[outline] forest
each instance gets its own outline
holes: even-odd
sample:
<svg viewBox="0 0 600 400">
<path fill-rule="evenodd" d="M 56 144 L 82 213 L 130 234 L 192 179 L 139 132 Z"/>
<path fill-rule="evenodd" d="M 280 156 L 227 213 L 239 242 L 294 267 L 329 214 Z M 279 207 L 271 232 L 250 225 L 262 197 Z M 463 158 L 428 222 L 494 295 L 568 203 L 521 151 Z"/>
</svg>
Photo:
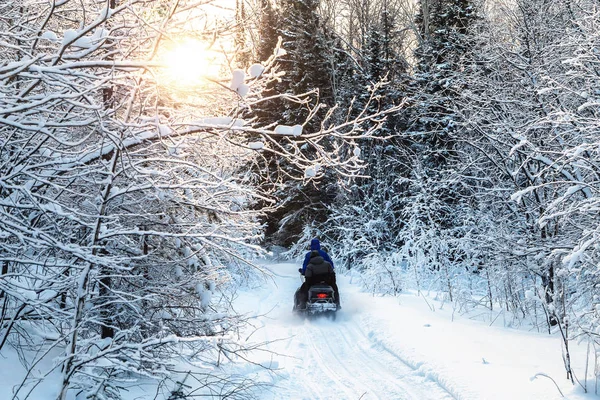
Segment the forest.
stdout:
<svg viewBox="0 0 600 400">
<path fill-rule="evenodd" d="M 269 277 L 257 260 L 271 254 L 297 261 L 313 237 L 318 237 L 336 262 L 337 271 L 359 273 L 365 290 L 382 295 L 396 295 L 408 289 L 430 294 L 463 310 L 481 307 L 504 313 L 511 326 L 524 326 L 561 336 L 566 377 L 574 383 L 568 345 L 586 341 L 594 366 L 600 353 L 600 157 L 600 2 L 591 0 L 3 0 L 0 9 L 0 354 L 13 348 L 29 372 L 13 389 L 14 399 L 23 399 L 52 373 L 61 375 L 57 399 L 122 399 L 124 384 L 138 377 L 155 379 L 171 400 L 179 399 L 175 357 L 216 366 L 249 350 L 238 333 L 252 321 L 231 307 L 239 288 Z M 216 370 L 192 377 L 204 388 L 241 396 L 248 383 Z M 55 360 L 51 371 L 39 371 L 36 366 L 49 356 Z"/>
</svg>

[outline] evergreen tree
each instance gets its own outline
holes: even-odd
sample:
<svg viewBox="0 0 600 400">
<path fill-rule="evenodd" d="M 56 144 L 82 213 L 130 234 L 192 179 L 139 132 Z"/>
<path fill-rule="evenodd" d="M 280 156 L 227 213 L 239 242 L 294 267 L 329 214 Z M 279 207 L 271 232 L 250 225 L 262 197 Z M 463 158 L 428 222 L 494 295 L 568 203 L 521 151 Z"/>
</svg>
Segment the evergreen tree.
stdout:
<svg viewBox="0 0 600 400">
<path fill-rule="evenodd" d="M 269 50 L 270 44 L 277 40 L 275 36 L 282 37 L 282 48 L 286 51 L 278 59 L 280 70 L 285 72 L 279 82 L 268 88 L 266 96 L 276 93 L 288 95 L 297 100 L 284 103 L 266 101 L 257 106 L 260 122 L 269 123 L 275 121 L 282 125 L 303 125 L 303 132 L 315 132 L 320 130 L 326 113 L 323 106 L 332 107 L 334 97 L 333 88 L 332 39 L 321 22 L 317 11 L 319 4 L 319 0 L 306 0 L 300 1 L 282 0 L 278 7 L 277 24 L 273 24 L 274 16 L 272 6 L 266 0 L 263 5 L 263 19 L 261 25 L 261 43 L 257 52 L 263 59 Z M 277 207 L 267 214 L 265 220 L 267 241 L 274 244 L 289 246 L 300 237 L 303 227 L 316 221 L 322 222 L 326 219 L 327 207 L 332 201 L 335 191 L 333 179 L 321 176 L 319 182 L 310 181 L 306 182 L 293 179 L 292 166 L 273 154 L 265 156 L 255 167 L 256 170 L 271 171 L 266 178 L 261 178 L 259 184 L 263 191 L 283 200 Z M 310 150 L 303 148 L 297 149 L 295 144 L 287 138 L 275 139 L 275 144 L 291 151 L 299 151 L 310 158 Z M 316 112 L 316 117 L 308 118 Z"/>
<path fill-rule="evenodd" d="M 384 56 L 382 46 L 382 36 L 378 25 L 372 25 L 369 29 L 367 40 L 367 47 L 365 50 L 365 65 L 367 68 L 367 74 L 366 78 L 371 81 L 378 81 L 383 78 L 385 67 Z"/>
<path fill-rule="evenodd" d="M 457 176 L 457 171 L 465 170 L 460 158 L 461 145 L 465 132 L 460 130 L 461 121 L 455 105 L 464 89 L 464 73 L 463 57 L 475 44 L 471 30 L 478 17 L 474 3 L 469 0 L 421 0 L 417 21 L 420 44 L 414 53 L 417 59 L 416 72 L 410 86 L 410 101 L 406 116 L 409 125 L 408 134 L 413 140 L 414 155 L 412 163 L 415 167 L 410 176 L 411 185 L 407 197 L 418 199 L 425 193 L 432 197 L 427 203 L 427 207 L 414 210 L 422 215 L 412 216 L 412 232 L 403 232 L 400 236 L 415 242 L 425 239 L 414 236 L 433 232 L 435 237 L 443 238 L 448 251 L 424 253 L 431 263 L 440 266 L 435 270 L 447 274 L 448 267 L 461 258 L 457 244 L 464 233 L 461 227 L 461 213 L 469 196 L 468 183 Z"/>
<path fill-rule="evenodd" d="M 414 110 L 414 131 L 420 132 L 429 144 L 431 152 L 428 157 L 434 166 L 445 163 L 451 155 L 454 144 L 453 136 L 458 117 L 455 112 L 453 98 L 460 95 L 462 80 L 460 76 L 461 58 L 473 45 L 469 29 L 477 19 L 476 8 L 471 0 L 421 0 L 417 21 L 420 37 L 420 46 L 416 49 L 417 65 L 414 86 L 414 102 L 417 106 Z"/>
<path fill-rule="evenodd" d="M 258 25 L 258 42 L 255 51 L 255 58 L 257 62 L 263 62 L 269 59 L 274 53 L 278 40 L 278 33 L 277 29 L 278 25 L 278 15 L 272 4 L 271 0 L 260 0 L 259 2 L 260 12 L 259 10 L 260 19 Z"/>
<path fill-rule="evenodd" d="M 235 17 L 236 21 L 235 42 L 236 54 L 236 60 L 239 68 L 244 68 L 250 65 L 251 58 L 251 52 L 248 44 L 247 29 L 247 24 L 248 24 L 244 0 L 236 0 L 236 13 Z"/>
<path fill-rule="evenodd" d="M 341 195 L 333 208 L 331 218 L 323 228 L 329 239 L 337 244 L 333 247 L 340 249 L 339 259 L 350 267 L 358 268 L 369 263 L 368 254 L 379 253 L 384 258 L 402 244 L 398 243 L 399 233 L 403 228 L 402 211 L 406 206 L 405 193 L 411 168 L 410 163 L 413 151 L 410 142 L 400 138 L 397 134 L 407 129 L 401 114 L 397 113 L 389 116 L 378 133 L 378 137 L 357 141 L 357 147 L 360 151 L 360 156 L 367 165 L 364 171 L 366 178 L 357 179 L 351 189 Z M 368 28 L 364 48 L 361 49 L 360 68 L 355 68 L 348 93 L 353 93 L 355 106 L 367 103 L 367 95 L 361 88 L 367 86 L 377 87 L 375 94 L 378 100 L 371 105 L 371 111 L 378 109 L 388 109 L 401 102 L 406 95 L 406 63 L 402 55 L 404 50 L 404 40 L 387 4 L 383 4 L 380 16 Z"/>
<path fill-rule="evenodd" d="M 333 98 L 330 57 L 332 44 L 328 39 L 326 27 L 321 24 L 318 12 L 319 0 L 282 0 L 280 26 L 278 34 L 283 38 L 282 45 L 287 54 L 280 59 L 282 68 L 286 73 L 278 87 L 279 91 L 297 95 L 317 90 L 320 102 L 331 106 Z M 290 123 L 301 123 L 308 114 L 306 107 L 292 104 L 284 118 Z"/>
<path fill-rule="evenodd" d="M 465 54 L 471 50 L 475 43 L 470 29 L 478 18 L 475 6 L 471 0 L 421 0 L 417 23 L 419 27 L 420 45 L 415 52 L 417 59 L 416 73 L 412 86 L 412 105 L 410 109 L 412 125 L 411 132 L 423 146 L 422 155 L 427 169 L 426 174 L 437 179 L 443 179 L 444 171 L 449 168 L 451 163 L 457 161 L 456 145 L 458 138 L 459 117 L 455 107 L 455 101 L 464 89 L 463 84 L 464 80 L 462 60 Z M 444 196 L 450 201 L 458 194 L 451 191 Z"/>
<path fill-rule="evenodd" d="M 384 78 L 391 82 L 401 78 L 402 74 L 406 73 L 408 65 L 402 54 L 405 45 L 403 36 L 398 29 L 394 16 L 385 3 L 378 22 L 373 24 L 369 27 L 366 47 L 364 51 L 365 55 L 365 64 L 368 68 L 369 78 L 375 82 Z"/>
</svg>

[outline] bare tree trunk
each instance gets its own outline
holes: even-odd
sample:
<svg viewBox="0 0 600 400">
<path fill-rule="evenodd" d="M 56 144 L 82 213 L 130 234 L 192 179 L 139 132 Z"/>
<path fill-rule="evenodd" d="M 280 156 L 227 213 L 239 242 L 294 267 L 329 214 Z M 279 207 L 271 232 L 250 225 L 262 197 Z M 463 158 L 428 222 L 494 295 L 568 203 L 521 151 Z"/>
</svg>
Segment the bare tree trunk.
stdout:
<svg viewBox="0 0 600 400">
<path fill-rule="evenodd" d="M 7 274 L 8 272 L 8 261 L 4 261 L 2 264 L 2 269 L 0 275 L 1 276 L 3 276 Z M 4 296 L 4 291 L 0 291 L 0 298 L 1 300 Z"/>
<path fill-rule="evenodd" d="M 430 34 L 429 28 L 430 14 L 430 6 L 429 1 L 431 0 L 421 0 L 423 17 L 423 36 L 425 37 L 421 38 L 426 41 L 429 40 Z"/>
<path fill-rule="evenodd" d="M 74 372 L 73 367 L 79 334 L 79 326 L 82 322 L 90 275 L 93 268 L 93 264 L 88 264 L 81 273 L 79 280 L 79 285 L 77 291 L 75 314 L 72 328 L 73 332 L 70 339 L 70 342 L 67 348 L 66 361 L 63 367 L 63 379 L 60 395 L 59 393 L 58 400 L 65 400 L 66 398 L 71 376 Z M 104 215 L 106 207 L 106 200 L 110 193 L 111 184 L 109 181 L 104 188 L 103 199 L 94 231 L 91 245 L 93 254 L 98 253 L 95 249 L 99 240 L 100 228 L 102 224 L 102 216 Z M 101 298 L 108 290 L 111 283 L 106 271 L 100 271 L 101 276 L 99 292 Z M 111 104 L 113 99 L 113 86 L 103 89 L 103 100 L 105 108 Z M 101 338 L 114 337 L 114 332 L 112 327 L 102 323 L 101 334 Z M 118 148 L 115 148 L 111 167 L 114 174 L 120 153 Z M 112 9 L 116 8 L 116 0 L 109 0 L 109 8 Z M 100 310 L 101 320 L 108 317 L 106 310 Z M 107 59 L 113 59 L 112 53 Z"/>
<path fill-rule="evenodd" d="M 449 296 L 449 301 L 452 302 L 453 302 L 453 291 L 451 279 L 449 269 L 449 267 L 446 261 L 445 265 L 446 264 L 444 268 L 445 272 L 448 290 Z"/>
<path fill-rule="evenodd" d="M 78 339 L 79 335 L 79 331 L 78 327 L 81 322 L 83 314 L 88 282 L 91 269 L 91 265 L 89 263 L 81 273 L 77 290 L 77 295 L 75 303 L 75 313 L 70 341 L 67 347 L 66 357 L 66 361 L 63 367 L 63 381 L 61 391 L 58 398 L 60 400 L 65 400 L 70 379 L 73 372 L 72 368 Z"/>
<path fill-rule="evenodd" d="M 113 338 L 115 333 L 113 327 L 109 324 L 111 311 L 104 306 L 100 312 L 102 325 L 101 328 L 101 339 L 109 338 Z M 112 281 L 109 273 L 105 268 L 101 268 L 100 272 L 101 278 L 99 284 L 99 294 L 100 298 L 105 298 L 109 295 L 112 285 Z M 103 101 L 105 109 L 111 109 L 114 105 L 114 87 L 112 86 L 103 89 Z M 112 172 L 114 175 L 118 158 L 119 151 L 117 149 L 116 152 L 115 162 L 113 165 Z M 109 0 L 109 8 L 112 9 L 116 8 L 116 0 Z M 113 60 L 115 56 L 111 52 L 106 59 Z M 110 194 L 110 189 L 111 183 L 108 183 L 109 189 L 105 192 Z M 101 225 L 101 220 L 98 221 Z M 102 212 L 100 216 L 104 215 Z"/>
<path fill-rule="evenodd" d="M 489 271 L 486 267 L 486 272 L 487 284 L 488 294 L 490 307 L 490 311 L 493 311 L 493 298 L 491 284 L 489 272 Z"/>
</svg>

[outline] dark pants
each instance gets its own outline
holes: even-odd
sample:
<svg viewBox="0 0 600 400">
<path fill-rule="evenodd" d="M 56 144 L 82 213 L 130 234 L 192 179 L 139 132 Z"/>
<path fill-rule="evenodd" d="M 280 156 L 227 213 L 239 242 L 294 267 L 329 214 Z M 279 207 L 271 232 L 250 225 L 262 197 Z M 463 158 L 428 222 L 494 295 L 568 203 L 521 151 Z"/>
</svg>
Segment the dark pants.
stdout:
<svg viewBox="0 0 600 400">
<path fill-rule="evenodd" d="M 340 301 L 339 290 L 336 283 L 336 277 L 335 273 L 325 276 L 319 276 L 307 278 L 300 288 L 296 291 L 295 296 L 295 300 L 297 308 L 306 308 L 306 303 L 308 299 L 308 291 L 311 286 L 322 282 L 329 285 L 333 288 L 335 297 L 335 304 L 340 305 Z"/>
</svg>

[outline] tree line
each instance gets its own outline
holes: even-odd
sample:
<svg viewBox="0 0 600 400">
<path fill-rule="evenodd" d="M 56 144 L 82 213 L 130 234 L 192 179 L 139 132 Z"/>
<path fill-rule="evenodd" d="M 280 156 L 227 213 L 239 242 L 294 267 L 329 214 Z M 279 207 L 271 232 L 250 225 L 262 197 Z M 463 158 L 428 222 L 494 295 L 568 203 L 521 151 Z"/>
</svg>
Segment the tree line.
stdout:
<svg viewBox="0 0 600 400">
<path fill-rule="evenodd" d="M 293 181 L 279 180 L 278 190 L 289 197 L 280 210 L 265 217 L 268 241 L 291 248 L 290 254 L 299 254 L 311 236 L 320 236 L 341 266 L 362 271 L 365 285 L 376 292 L 397 293 L 407 287 L 433 291 L 463 310 L 483 305 L 494 315 L 505 314 L 511 325 L 532 321 L 539 331 L 558 331 L 563 339 L 567 377 L 576 383 L 568 351 L 569 341 L 584 338 L 590 342 L 590 358 L 597 360 L 598 300 L 598 231 L 597 216 L 600 61 L 598 50 L 600 6 L 594 1 L 520 1 L 422 0 L 417 3 L 390 0 L 354 1 L 307 0 L 298 2 L 259 3 L 266 37 L 281 36 L 289 57 L 292 82 L 312 82 L 302 90 L 318 88 L 320 98 L 329 108 L 340 103 L 362 111 L 365 98 L 361 89 L 380 82 L 373 107 L 380 110 L 399 105 L 401 109 L 388 115 L 378 135 L 354 141 L 366 165 L 360 176 L 349 179 L 323 171 L 321 179 L 298 188 Z M 282 80 L 286 90 L 295 92 L 295 86 Z M 285 114 L 297 122 L 302 113 Z M 578 382 L 589 390 L 584 376 Z M 345 113 L 333 117 L 343 120 Z"/>
<path fill-rule="evenodd" d="M 10 0 L 0 5 L 0 296 L 0 349 L 17 348 L 29 372 L 13 390 L 20 397 L 53 374 L 60 376 L 59 400 L 77 392 L 93 399 L 120 398 L 131 379 L 153 378 L 167 398 L 185 397 L 185 379 L 193 379 L 206 390 L 242 397 L 256 384 L 219 370 L 220 365 L 243 357 L 248 348 L 239 335 L 248 321 L 231 307 L 237 290 L 264 273 L 252 260 L 267 246 L 285 246 L 291 255 L 301 252 L 312 236 L 320 236 L 339 265 L 361 271 L 369 290 L 396 294 L 409 287 L 434 291 L 463 311 L 481 305 L 515 325 L 531 320 L 538 329 L 562 333 L 568 379 L 576 380 L 567 351 L 572 339 L 588 338 L 594 360 L 598 326 L 597 241 L 598 73 L 598 3 L 592 0 L 558 1 L 376 0 L 236 1 L 230 16 L 216 17 L 224 5 L 206 0 L 50 1 L 24 7 L 20 1 Z M 199 85 L 183 84 L 165 74 L 166 50 L 180 39 L 194 39 L 225 54 L 222 74 Z M 179 374 L 172 355 L 186 362 L 200 362 L 217 367 L 206 373 Z M 60 354 L 48 372 L 35 369 L 50 354 Z"/>
<path fill-rule="evenodd" d="M 231 373 L 226 365 L 245 361 L 247 352 L 258 345 L 245 341 L 249 318 L 236 312 L 232 305 L 238 290 L 268 276 L 252 259 L 263 254 L 261 217 L 276 209 L 278 200 L 269 187 L 257 187 L 265 163 L 288 180 L 305 181 L 327 169 L 353 177 L 362 169 L 362 161 L 348 150 L 350 140 L 371 136 L 381 126 L 385 111 L 354 113 L 341 123 L 325 124 L 311 121 L 331 119 L 330 110 L 323 110 L 306 85 L 297 94 L 280 90 L 279 84 L 289 78 L 283 71 L 285 52 L 276 38 L 262 57 L 251 65 L 240 65 L 230 49 L 240 38 L 235 27 L 246 13 L 231 14 L 218 2 L 201 0 L 63 1 L 40 2 L 24 7 L 20 0 L 0 4 L 0 178 L 0 352 L 16 351 L 25 371 L 11 389 L 15 399 L 28 397 L 44 381 L 56 382 L 56 398 L 121 399 L 130 387 L 152 381 L 157 396 L 174 399 L 196 394 L 246 398 L 262 384 Z M 194 52 L 220 56 L 222 73 L 189 81 L 178 64 L 173 77 L 173 48 L 195 42 Z M 277 104 L 282 115 L 303 104 L 305 127 L 263 112 L 267 104 Z"/>
</svg>

